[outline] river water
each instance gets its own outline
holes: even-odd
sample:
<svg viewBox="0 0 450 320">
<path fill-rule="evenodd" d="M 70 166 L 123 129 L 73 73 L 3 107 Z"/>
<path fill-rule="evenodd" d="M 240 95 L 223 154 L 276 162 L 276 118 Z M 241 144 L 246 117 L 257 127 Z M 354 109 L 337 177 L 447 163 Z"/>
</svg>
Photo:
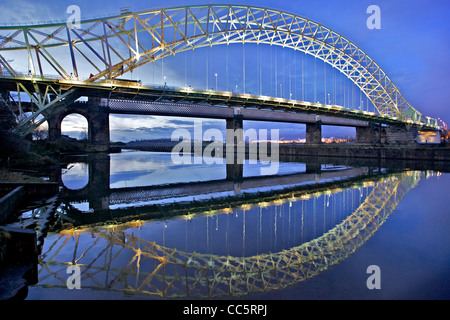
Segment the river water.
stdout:
<svg viewBox="0 0 450 320">
<path fill-rule="evenodd" d="M 261 175 L 264 164 L 247 162 L 243 165 L 209 164 L 193 159 L 192 164 L 174 164 L 169 153 L 161 153 L 125 150 L 117 154 L 72 157 L 65 160 L 59 172 L 62 189 L 53 217 L 40 217 L 45 208 L 37 206 L 24 210 L 15 224 L 39 229 L 40 252 L 38 270 L 38 283 L 29 286 L 27 299 L 238 299 L 271 299 L 284 300 L 307 299 L 450 299 L 450 199 L 447 194 L 450 187 L 450 174 L 432 170 L 394 169 L 378 163 L 350 163 L 341 159 L 328 159 L 312 163 L 312 159 L 288 159 L 279 163 L 277 175 Z"/>
</svg>

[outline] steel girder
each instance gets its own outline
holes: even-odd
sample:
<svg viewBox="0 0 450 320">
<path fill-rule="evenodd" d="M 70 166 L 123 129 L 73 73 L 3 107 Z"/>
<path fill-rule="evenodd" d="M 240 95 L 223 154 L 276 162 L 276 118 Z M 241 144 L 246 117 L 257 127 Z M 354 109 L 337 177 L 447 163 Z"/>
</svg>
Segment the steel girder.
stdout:
<svg viewBox="0 0 450 320">
<path fill-rule="evenodd" d="M 8 52 L 19 50 L 26 52 L 30 76 L 44 78 L 56 72 L 60 78 L 82 80 L 89 82 L 116 78 L 145 64 L 184 51 L 214 45 L 238 43 L 250 43 L 276 45 L 306 53 L 333 66 L 355 83 L 374 105 L 380 114 L 407 121 L 418 121 L 426 125 L 437 125 L 437 120 L 424 116 L 409 104 L 379 65 L 354 43 L 336 32 L 318 23 L 296 15 L 276 10 L 249 6 L 227 5 L 211 5 L 207 6 L 190 6 L 151 10 L 135 13 L 124 10 L 121 15 L 103 18 L 81 21 L 79 29 L 70 28 L 64 23 L 55 23 L 21 26 L 0 26 L 0 75 L 21 76 L 20 72 L 3 56 Z M 81 68 L 85 72 L 90 73 L 89 77 L 81 77 Z"/>
</svg>

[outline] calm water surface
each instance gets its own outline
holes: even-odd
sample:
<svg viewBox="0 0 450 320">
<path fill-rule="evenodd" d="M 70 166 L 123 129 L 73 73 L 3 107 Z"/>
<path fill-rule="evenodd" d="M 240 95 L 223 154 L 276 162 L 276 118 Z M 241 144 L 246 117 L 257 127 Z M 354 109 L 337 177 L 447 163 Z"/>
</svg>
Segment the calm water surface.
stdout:
<svg viewBox="0 0 450 320">
<path fill-rule="evenodd" d="M 261 164 L 244 164 L 243 168 L 232 168 L 222 164 L 174 165 L 169 154 L 131 151 L 96 158 L 82 157 L 72 159 L 61 168 L 61 202 L 43 237 L 39 266 L 39 283 L 29 287 L 28 299 L 170 299 L 177 298 L 236 299 L 450 299 L 450 202 L 448 191 L 450 187 L 450 174 L 428 171 L 412 171 L 396 172 L 383 168 L 322 163 L 318 166 L 300 162 L 280 162 L 278 176 L 260 176 Z M 81 272 L 80 289 L 69 290 L 66 285 L 68 265 L 78 265 Z M 366 270 L 371 264 L 379 267 L 381 288 L 369 290 L 366 283 L 370 275 Z M 22 214 L 20 224 L 37 217 L 31 210 Z M 231 171 L 243 173 L 238 179 L 226 179 Z"/>
</svg>

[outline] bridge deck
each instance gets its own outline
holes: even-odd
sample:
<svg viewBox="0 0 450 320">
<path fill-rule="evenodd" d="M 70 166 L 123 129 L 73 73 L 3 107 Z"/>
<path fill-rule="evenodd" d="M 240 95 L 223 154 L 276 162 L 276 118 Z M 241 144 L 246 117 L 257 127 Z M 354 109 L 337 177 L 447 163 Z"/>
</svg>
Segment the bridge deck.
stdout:
<svg viewBox="0 0 450 320">
<path fill-rule="evenodd" d="M 380 115 L 370 112 L 345 108 L 338 106 L 279 98 L 210 90 L 200 91 L 189 88 L 177 88 L 145 86 L 139 83 L 115 80 L 108 80 L 100 82 L 75 81 L 59 79 L 46 79 L 26 77 L 11 77 L 1 76 L 0 81 L 0 89 L 11 91 L 16 91 L 19 84 L 31 92 L 35 91 L 35 86 L 51 86 L 63 93 L 71 89 L 77 89 L 79 97 L 83 96 L 109 100 L 103 102 L 111 105 L 111 113 L 134 114 L 145 114 L 173 116 L 184 116 L 222 119 L 231 117 L 234 108 L 239 108 L 245 120 L 277 121 L 286 122 L 311 123 L 319 120 L 325 125 L 354 126 L 367 127 L 369 122 L 389 125 L 396 124 L 414 124 L 424 127 L 428 126 L 423 123 Z M 432 125 L 430 129 L 437 130 Z"/>
</svg>

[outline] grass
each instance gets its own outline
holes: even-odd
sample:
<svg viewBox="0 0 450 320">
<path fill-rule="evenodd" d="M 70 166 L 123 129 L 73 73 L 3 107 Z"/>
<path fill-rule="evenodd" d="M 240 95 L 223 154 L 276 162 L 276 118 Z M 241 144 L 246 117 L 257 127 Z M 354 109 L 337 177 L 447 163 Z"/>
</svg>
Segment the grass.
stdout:
<svg viewBox="0 0 450 320">
<path fill-rule="evenodd" d="M 7 169 L 4 168 L 0 168 L 0 182 L 20 183 L 23 182 L 44 182 L 41 178 L 30 176 L 19 172 L 11 171 Z"/>
<path fill-rule="evenodd" d="M 55 165 L 58 163 L 52 157 L 47 155 L 43 155 L 33 152 L 29 152 L 27 153 L 17 154 L 9 159 L 9 167 L 14 168 L 37 168 L 50 167 Z"/>
</svg>

